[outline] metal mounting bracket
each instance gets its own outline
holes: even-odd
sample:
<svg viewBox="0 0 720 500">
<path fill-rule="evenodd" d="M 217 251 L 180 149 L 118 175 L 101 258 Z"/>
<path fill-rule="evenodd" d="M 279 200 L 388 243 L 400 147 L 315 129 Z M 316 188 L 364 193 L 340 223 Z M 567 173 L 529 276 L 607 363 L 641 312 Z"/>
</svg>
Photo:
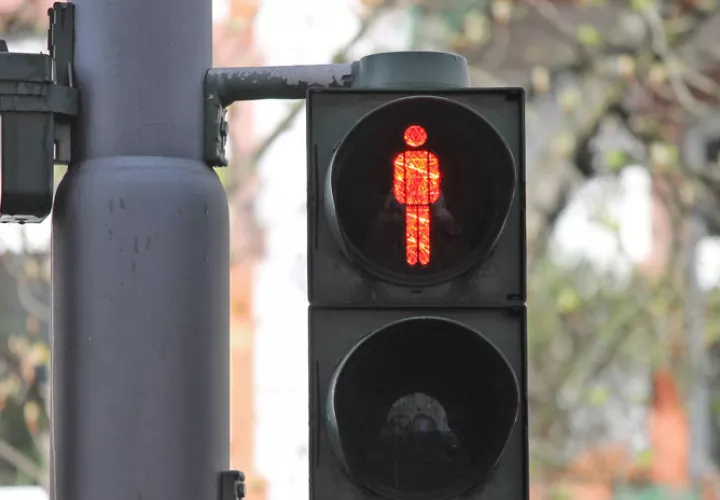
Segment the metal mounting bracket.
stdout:
<svg viewBox="0 0 720 500">
<path fill-rule="evenodd" d="M 0 160 L 3 164 L 0 212 L 0 222 L 41 222 L 51 211 L 54 192 L 54 164 L 70 164 L 72 152 L 72 124 L 79 111 L 79 91 L 73 85 L 74 19 L 74 4 L 57 2 L 49 10 L 48 53 L 29 53 L 9 52 L 6 41 L 0 40 L 0 125 L 3 143 Z"/>
<path fill-rule="evenodd" d="M 328 88 L 351 87 L 356 63 L 351 64 L 331 64 L 325 65 L 234 68 L 213 68 L 206 73 L 204 105 L 205 121 L 204 154 L 206 163 L 211 167 L 228 166 L 225 150 L 228 136 L 228 125 L 225 118 L 227 106 L 238 101 L 269 99 L 304 99 L 308 88 L 315 87 Z"/>
<path fill-rule="evenodd" d="M 219 495 L 218 500 L 242 500 L 246 496 L 245 476 L 242 472 L 231 470 L 229 471 L 224 471 L 220 473 Z"/>
<path fill-rule="evenodd" d="M 227 106 L 238 101 L 269 99 L 305 99 L 309 88 L 406 88 L 467 88 L 470 84 L 467 62 L 463 57 L 453 54 L 438 52 L 409 51 L 372 54 L 352 63 L 298 66 L 214 68 L 206 73 L 204 104 L 205 121 L 204 154 L 206 163 L 212 167 L 228 165 L 225 151 L 228 135 L 228 125 L 225 119 Z"/>
<path fill-rule="evenodd" d="M 75 88 L 73 75 L 74 69 L 75 15 L 75 4 L 68 2 L 55 2 L 48 12 L 50 23 L 48 34 L 48 48 L 54 71 L 54 84 L 50 89 L 50 93 L 57 96 L 58 104 L 65 104 L 64 109 L 55 110 L 55 142 L 56 146 L 55 161 L 64 164 L 69 164 L 71 159 L 73 118 L 78 114 L 79 106 L 79 91 Z"/>
<path fill-rule="evenodd" d="M 52 113 L 54 118 L 54 138 L 55 146 L 54 160 L 59 163 L 69 164 L 71 154 L 71 132 L 72 118 L 77 115 L 79 108 L 79 93 L 73 83 L 74 15 L 74 4 L 57 2 L 49 9 L 50 25 L 48 36 L 48 44 L 49 54 L 8 53 L 7 43 L 0 39 L 0 112 L 29 112 Z"/>
</svg>

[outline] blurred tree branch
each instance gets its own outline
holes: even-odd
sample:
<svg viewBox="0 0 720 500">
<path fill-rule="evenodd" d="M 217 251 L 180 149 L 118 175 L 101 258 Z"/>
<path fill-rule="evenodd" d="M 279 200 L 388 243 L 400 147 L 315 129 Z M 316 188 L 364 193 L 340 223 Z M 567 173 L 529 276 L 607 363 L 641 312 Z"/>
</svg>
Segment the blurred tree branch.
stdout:
<svg viewBox="0 0 720 500">
<path fill-rule="evenodd" d="M 32 251 L 24 228 L 19 233 L 21 245 L 17 253 L 6 251 L 0 257 L 4 287 L 14 287 L 15 299 L 6 303 L 0 339 L 0 428 L 0 461 L 17 470 L 23 480 L 48 488 L 48 476 L 45 467 L 49 459 L 47 444 L 49 437 L 49 421 L 47 385 L 47 365 L 49 361 L 49 334 L 40 330 L 49 328 L 51 317 L 50 305 L 47 301 L 50 294 L 50 272 L 47 252 Z M 6 475 L 8 466 L 2 466 Z"/>
<path fill-rule="evenodd" d="M 572 434 L 567 415 L 589 403 L 582 399 L 594 384 L 607 378 L 606 374 L 632 361 L 641 352 L 652 357 L 649 367 L 666 362 L 677 340 L 670 332 L 682 314 L 684 284 L 678 278 L 685 238 L 684 219 L 696 199 L 686 194 L 693 181 L 681 158 L 671 158 L 667 167 L 654 157 L 661 147 L 667 150 L 679 141 L 678 126 L 706 113 L 718 103 L 720 85 L 682 54 L 688 52 L 716 11 L 703 11 L 690 7 L 658 11 L 652 2 L 604 5 L 604 9 L 617 9 L 617 20 L 622 16 L 640 18 L 645 33 L 637 38 L 616 36 L 595 26 L 592 21 L 583 25 L 568 21 L 561 10 L 565 5 L 543 0 L 530 0 L 515 7 L 519 11 L 525 5 L 545 22 L 547 31 L 568 46 L 572 55 L 558 61 L 554 50 L 544 62 L 538 59 L 526 64 L 528 115 L 545 113 L 541 126 L 557 128 L 528 172 L 528 256 L 530 309 L 529 396 L 534 454 L 551 467 L 563 467 L 570 456 L 562 452 L 570 442 L 589 438 Z M 650 276 L 638 275 L 622 285 L 611 279 L 607 286 L 616 293 L 607 294 L 602 273 L 565 264 L 552 279 L 547 272 L 556 266 L 546 251 L 555 225 L 579 189 L 595 177 L 612 177 L 632 163 L 646 165 L 654 184 L 666 186 L 655 198 L 668 212 L 670 230 L 669 253 L 662 270 Z M 610 118 L 619 119 L 626 130 L 642 147 L 642 154 L 623 153 L 624 164 L 600 165 L 597 141 Z M 493 85 L 505 85 L 504 78 L 494 71 L 496 60 L 486 64 L 486 54 L 494 50 L 482 44 L 464 48 L 477 80 Z M 523 29 L 517 26 L 528 18 L 525 12 L 512 16 L 508 24 L 492 22 L 485 39 L 492 39 L 496 30 Z M 720 201 L 720 180 L 705 172 L 704 187 Z M 561 116 L 556 124 L 548 125 L 546 102 L 555 98 Z M 604 292 L 577 299 L 589 282 Z M 657 354 L 637 349 L 643 345 L 657 345 Z M 708 212 L 720 213 L 719 204 L 708 206 Z M 566 394 L 568 388 L 579 388 L 570 399 Z M 622 399 L 623 393 L 615 392 L 614 400 Z M 571 308 L 562 301 L 577 302 Z"/>
<path fill-rule="evenodd" d="M 21 240 L 22 244 L 19 255 L 25 256 L 19 259 L 17 255 L 7 252 L 0 255 L 0 259 L 8 272 L 16 281 L 17 291 L 18 297 L 27 313 L 49 324 L 51 320 L 51 311 L 50 304 L 44 303 L 34 295 L 29 285 L 29 278 L 23 269 L 23 265 L 27 265 L 31 260 L 33 268 L 39 268 L 40 264 L 36 260 L 34 256 L 30 255 L 26 232 L 21 230 Z"/>
<path fill-rule="evenodd" d="M 528 271 L 532 272 L 538 259 L 542 258 L 556 223 L 574 194 L 583 184 L 586 179 L 595 175 L 587 149 L 591 141 L 596 134 L 601 120 L 606 117 L 609 110 L 618 104 L 626 87 L 620 82 L 595 91 L 600 95 L 595 105 L 588 103 L 579 110 L 577 116 L 565 115 L 560 129 L 567 134 L 563 139 L 562 145 L 547 149 L 532 175 L 536 188 L 528 193 L 528 250 Z"/>
<path fill-rule="evenodd" d="M 362 19 L 359 27 L 355 35 L 342 46 L 332 57 L 332 63 L 342 63 L 347 61 L 349 53 L 354 47 L 369 31 L 380 17 L 396 4 L 396 0 L 383 0 L 373 7 Z M 290 128 L 294 120 L 300 112 L 305 106 L 304 100 L 293 104 L 292 105 L 289 112 L 276 126 L 273 130 L 256 149 L 252 156 L 251 161 L 256 166 L 268 150 L 281 135 Z"/>
<path fill-rule="evenodd" d="M 252 233 L 255 228 L 254 220 L 253 203 L 258 183 L 253 177 L 261 160 L 275 142 L 290 128 L 305 105 L 304 100 L 291 104 L 288 113 L 258 145 L 251 153 L 234 158 L 231 168 L 243 170 L 244 175 L 233 175 L 227 188 L 233 211 L 239 212 L 242 226 L 242 233 Z M 345 62 L 349 53 L 359 41 L 363 39 L 381 16 L 396 4 L 398 0 L 383 0 L 373 6 L 361 20 L 357 31 L 332 57 L 332 63 L 338 63 Z M 255 233 L 250 236 L 240 236 L 238 241 L 232 244 L 232 260 L 236 262 L 248 256 L 259 252 L 259 235 Z"/>
<path fill-rule="evenodd" d="M 47 490 L 48 486 L 48 479 L 46 471 L 31 460 L 25 456 L 25 454 L 15 448 L 5 441 L 0 440 L 0 459 L 12 465 L 30 477 Z"/>
<path fill-rule="evenodd" d="M 46 16 L 40 19 L 37 18 L 38 9 L 36 8 L 37 0 L 22 0 L 13 10 L 0 17 L 0 33 L 6 34 L 21 33 L 29 29 L 36 30 L 41 20 L 45 20 Z"/>
</svg>

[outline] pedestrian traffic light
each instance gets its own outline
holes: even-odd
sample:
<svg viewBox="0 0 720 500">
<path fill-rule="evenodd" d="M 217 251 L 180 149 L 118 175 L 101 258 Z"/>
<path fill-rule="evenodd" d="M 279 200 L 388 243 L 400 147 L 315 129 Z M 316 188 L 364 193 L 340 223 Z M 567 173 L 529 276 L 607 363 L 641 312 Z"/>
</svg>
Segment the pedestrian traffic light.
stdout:
<svg viewBox="0 0 720 500">
<path fill-rule="evenodd" d="M 36 54 L 9 52 L 6 41 L 0 40 L 0 222 L 42 222 L 51 211 L 54 191 L 54 164 L 68 164 L 70 160 L 71 138 L 71 120 L 78 113 L 79 92 L 72 84 L 74 30 L 74 4 L 57 2 L 49 11 L 50 27 L 48 34 L 48 54 Z"/>
<path fill-rule="evenodd" d="M 526 327 L 525 300 L 524 95 L 520 88 L 435 90 L 311 89 L 308 94 L 308 259 L 310 415 L 310 500 L 381 498 L 389 500 L 527 499 Z"/>
</svg>

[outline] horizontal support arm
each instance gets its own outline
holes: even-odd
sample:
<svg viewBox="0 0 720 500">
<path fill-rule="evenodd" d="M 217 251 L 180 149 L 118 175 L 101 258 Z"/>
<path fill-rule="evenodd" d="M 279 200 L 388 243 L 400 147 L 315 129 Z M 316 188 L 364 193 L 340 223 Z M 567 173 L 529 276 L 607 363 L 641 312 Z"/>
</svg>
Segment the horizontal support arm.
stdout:
<svg viewBox="0 0 720 500">
<path fill-rule="evenodd" d="M 353 73 L 353 64 L 328 64 L 324 65 L 262 67 L 213 68 L 209 70 L 206 77 L 206 93 L 214 94 L 221 106 L 225 107 L 237 101 L 268 99 L 304 99 L 308 88 L 313 87 L 329 88 L 350 87 Z"/>
</svg>

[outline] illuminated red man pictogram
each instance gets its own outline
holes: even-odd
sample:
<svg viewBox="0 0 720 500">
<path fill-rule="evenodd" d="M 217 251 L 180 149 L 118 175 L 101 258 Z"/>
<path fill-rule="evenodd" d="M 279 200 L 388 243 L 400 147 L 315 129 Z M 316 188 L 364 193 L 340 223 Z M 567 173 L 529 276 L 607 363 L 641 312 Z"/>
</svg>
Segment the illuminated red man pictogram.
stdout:
<svg viewBox="0 0 720 500">
<path fill-rule="evenodd" d="M 431 247 L 430 238 L 430 205 L 436 202 L 440 195 L 440 178 L 439 161 L 436 155 L 426 150 L 418 149 L 409 149 L 398 155 L 394 160 L 394 178 L 393 191 L 395 200 L 406 206 L 405 228 L 406 250 L 406 261 L 408 265 L 413 266 L 417 264 L 426 265 L 430 262 Z M 427 131 L 420 125 L 411 125 L 404 132 L 405 143 L 412 148 L 420 148 L 427 140 Z"/>
</svg>

